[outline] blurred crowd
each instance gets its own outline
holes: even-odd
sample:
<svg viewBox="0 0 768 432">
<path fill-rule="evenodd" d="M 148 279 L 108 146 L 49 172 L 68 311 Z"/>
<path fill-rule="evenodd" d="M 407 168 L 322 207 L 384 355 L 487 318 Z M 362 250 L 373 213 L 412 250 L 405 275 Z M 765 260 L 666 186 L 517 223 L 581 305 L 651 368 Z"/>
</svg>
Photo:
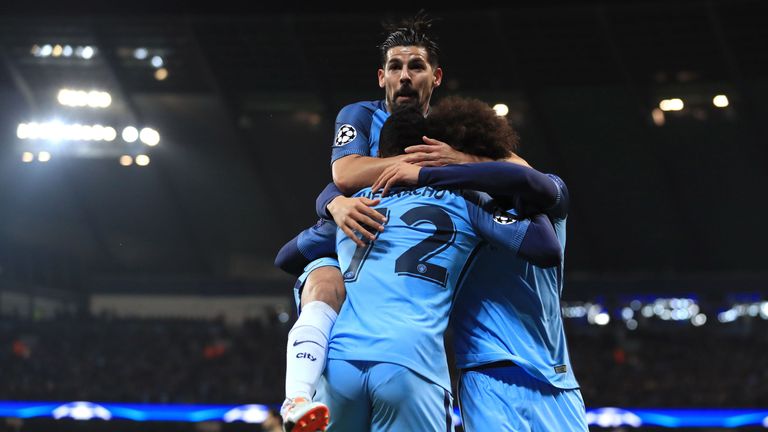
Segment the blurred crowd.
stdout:
<svg viewBox="0 0 768 432">
<path fill-rule="evenodd" d="M 280 403 L 283 397 L 285 341 L 291 323 L 252 321 L 234 327 L 219 320 L 84 318 L 67 317 L 54 320 L 36 321 L 7 317 L 0 320 L 0 361 L 3 378 L 0 382 L 0 400 L 79 400 L 125 402 L 182 403 Z M 620 323 L 605 327 L 568 325 L 569 345 L 575 371 L 588 407 L 610 406 L 633 407 L 767 407 L 768 400 L 768 323 L 757 321 L 750 329 L 737 331 L 723 331 L 723 325 L 714 324 L 701 327 L 681 326 L 675 328 L 626 330 Z"/>
</svg>

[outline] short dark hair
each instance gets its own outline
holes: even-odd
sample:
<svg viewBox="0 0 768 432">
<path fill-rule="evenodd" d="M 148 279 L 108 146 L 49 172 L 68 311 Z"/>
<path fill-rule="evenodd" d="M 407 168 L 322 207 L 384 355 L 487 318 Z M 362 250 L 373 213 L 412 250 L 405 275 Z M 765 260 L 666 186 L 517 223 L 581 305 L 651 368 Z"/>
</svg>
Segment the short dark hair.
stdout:
<svg viewBox="0 0 768 432">
<path fill-rule="evenodd" d="M 442 100 L 430 110 L 429 116 L 425 118 L 417 106 L 410 104 L 399 106 L 385 122 L 380 132 L 379 141 L 379 157 L 395 156 L 403 153 L 405 147 L 423 143 L 422 138 L 425 135 L 447 143 L 455 149 L 464 153 L 496 160 L 507 158 L 517 147 L 519 140 L 518 135 L 505 119 L 496 115 L 495 111 L 488 105 L 480 100 L 453 96 Z"/>
<path fill-rule="evenodd" d="M 443 99 L 430 110 L 428 119 L 430 132 L 434 138 L 447 143 L 457 150 L 469 154 L 486 157 L 496 160 L 509 157 L 519 144 L 519 138 L 517 134 L 505 118 L 498 116 L 494 110 L 486 103 L 477 99 L 451 96 Z"/>
<path fill-rule="evenodd" d="M 401 105 L 396 105 L 395 109 L 383 125 L 380 131 L 379 138 L 379 146 L 378 153 L 379 157 L 389 157 L 403 154 L 406 147 L 423 143 L 422 136 L 428 135 L 427 121 L 419 107 L 413 104 L 403 104 Z"/>
<path fill-rule="evenodd" d="M 434 36 L 429 34 L 429 32 L 435 20 L 428 17 L 426 13 L 422 10 L 417 13 L 414 17 L 401 20 L 400 22 L 384 22 L 383 25 L 387 34 L 384 41 L 379 47 L 381 52 L 381 65 L 386 64 L 387 53 L 391 48 L 399 46 L 417 46 L 425 48 L 427 52 L 427 60 L 434 70 L 439 66 L 439 47 Z"/>
</svg>

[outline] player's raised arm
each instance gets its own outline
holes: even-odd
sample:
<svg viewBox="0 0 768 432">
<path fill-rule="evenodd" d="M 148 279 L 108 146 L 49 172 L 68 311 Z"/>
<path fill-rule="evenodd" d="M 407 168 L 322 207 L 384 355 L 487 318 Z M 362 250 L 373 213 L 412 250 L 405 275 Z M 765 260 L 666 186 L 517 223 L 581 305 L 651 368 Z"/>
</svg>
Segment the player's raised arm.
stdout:
<svg viewBox="0 0 768 432">
<path fill-rule="evenodd" d="M 559 185 L 550 177 L 534 169 L 513 163 L 512 162 L 486 162 L 457 165 L 451 165 L 439 168 L 424 167 L 419 172 L 418 185 L 442 188 L 467 189 L 483 191 L 497 198 L 517 198 L 526 204 L 526 209 L 533 209 L 539 212 L 544 212 L 557 205 L 561 197 Z"/>
<path fill-rule="evenodd" d="M 371 186 L 385 169 L 405 158 L 405 156 L 395 156 L 387 158 L 379 158 L 356 155 L 351 155 L 337 160 L 333 163 L 332 168 L 333 181 L 342 192 L 347 195 L 352 194 L 363 188 Z"/>
<path fill-rule="evenodd" d="M 558 265 L 561 261 L 563 252 L 553 227 L 548 218 L 543 215 L 538 215 L 528 219 L 520 219 L 513 213 L 508 211 L 501 207 L 487 195 L 468 191 L 465 195 L 469 215 L 475 229 L 485 240 L 494 245 L 514 252 L 519 256 L 540 267 L 548 267 Z"/>
</svg>

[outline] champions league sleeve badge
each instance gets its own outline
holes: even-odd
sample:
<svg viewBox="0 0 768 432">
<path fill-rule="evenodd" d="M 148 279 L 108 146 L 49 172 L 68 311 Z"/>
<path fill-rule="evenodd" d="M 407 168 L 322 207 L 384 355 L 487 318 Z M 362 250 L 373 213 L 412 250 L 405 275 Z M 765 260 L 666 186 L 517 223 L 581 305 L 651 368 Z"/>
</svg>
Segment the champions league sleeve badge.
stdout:
<svg viewBox="0 0 768 432">
<path fill-rule="evenodd" d="M 357 134 L 356 130 L 352 125 L 348 124 L 344 124 L 339 128 L 335 139 L 334 146 L 339 147 L 343 146 L 349 143 L 355 139 Z"/>
<path fill-rule="evenodd" d="M 517 219 L 511 214 L 505 211 L 500 209 L 496 209 L 493 214 L 493 221 L 502 225 L 506 225 L 511 224 L 517 222 Z"/>
</svg>

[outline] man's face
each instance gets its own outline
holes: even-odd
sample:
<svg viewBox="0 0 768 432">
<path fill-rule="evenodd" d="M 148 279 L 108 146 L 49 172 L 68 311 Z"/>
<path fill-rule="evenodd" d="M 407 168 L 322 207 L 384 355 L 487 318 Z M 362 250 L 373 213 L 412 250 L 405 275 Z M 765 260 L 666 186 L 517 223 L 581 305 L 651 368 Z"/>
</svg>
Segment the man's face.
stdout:
<svg viewBox="0 0 768 432">
<path fill-rule="evenodd" d="M 426 111 L 434 88 L 440 85 L 443 71 L 439 68 L 433 69 L 427 60 L 428 54 L 425 48 L 414 46 L 396 46 L 387 51 L 384 69 L 378 69 L 379 86 L 385 89 L 386 99 L 390 113 L 397 104 L 418 104 L 424 113 Z"/>
</svg>

